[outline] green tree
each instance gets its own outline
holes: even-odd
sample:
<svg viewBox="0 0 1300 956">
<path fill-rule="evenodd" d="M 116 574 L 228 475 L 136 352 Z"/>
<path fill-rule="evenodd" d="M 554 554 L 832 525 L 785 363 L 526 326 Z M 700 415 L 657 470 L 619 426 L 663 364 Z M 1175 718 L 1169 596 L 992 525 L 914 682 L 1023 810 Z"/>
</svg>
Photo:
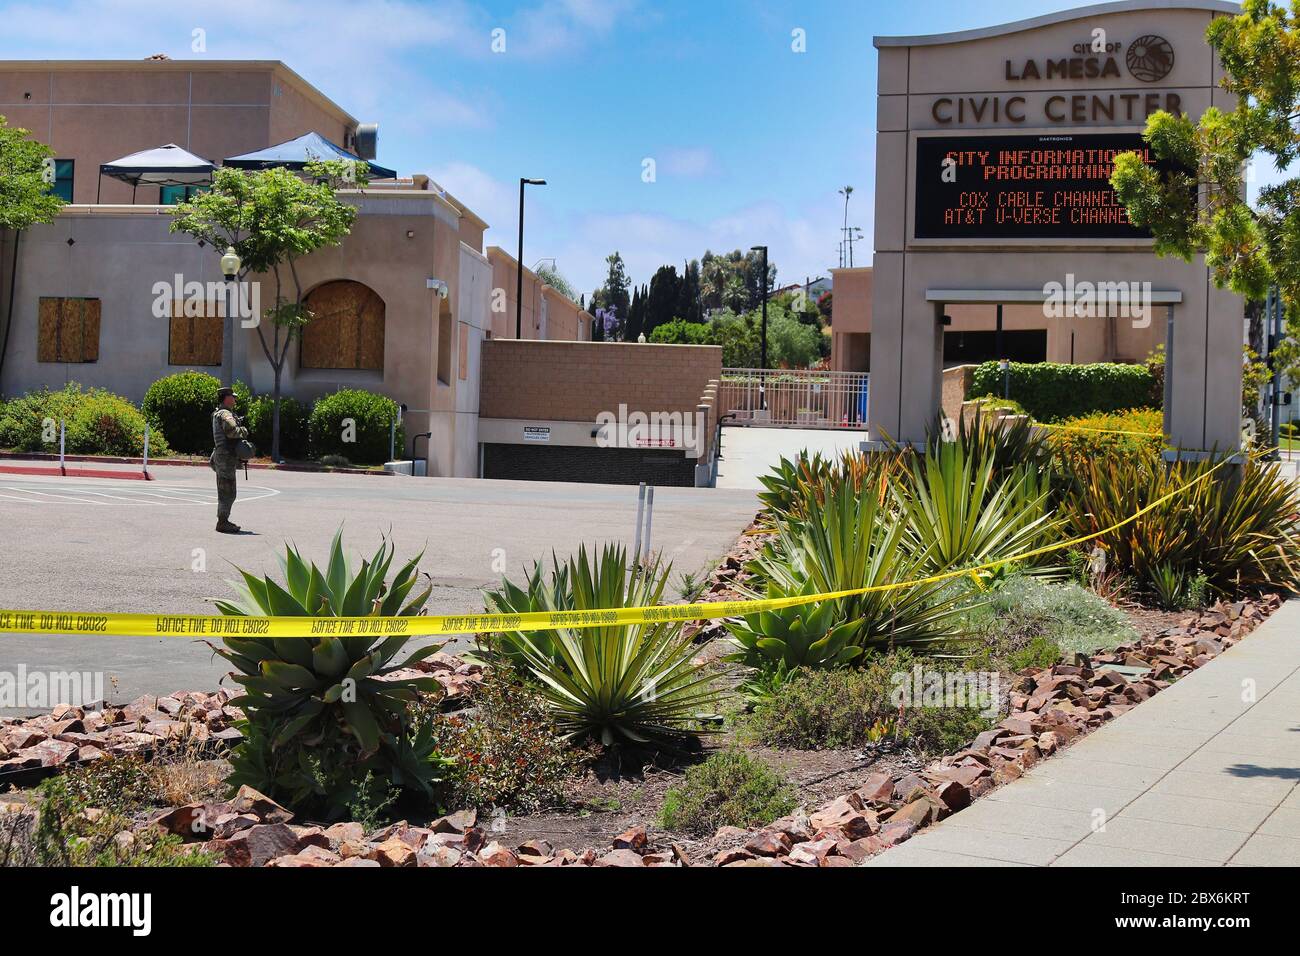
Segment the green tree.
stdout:
<svg viewBox="0 0 1300 956">
<path fill-rule="evenodd" d="M 671 265 L 660 266 L 655 273 L 649 285 L 645 299 L 645 314 L 643 328 L 647 335 L 659 326 L 670 322 L 677 317 L 676 312 L 681 292 L 682 280 L 678 275 L 675 267 Z"/>
<path fill-rule="evenodd" d="M 625 341 L 633 342 L 637 340 L 644 329 L 643 325 L 645 312 L 645 302 L 641 287 L 637 286 L 633 290 L 626 321 L 624 325 Z"/>
<path fill-rule="evenodd" d="M 534 272 L 544 284 L 549 285 L 571 300 L 577 300 L 577 294 L 572 285 L 554 264 L 541 266 Z"/>
<path fill-rule="evenodd" d="M 296 267 L 298 260 L 320 249 L 337 246 L 347 237 L 358 213 L 355 206 L 338 198 L 338 190 L 365 185 L 360 165 L 340 160 L 308 164 L 301 175 L 284 168 L 249 171 L 223 167 L 215 172 L 211 189 L 175 206 L 170 231 L 189 234 L 221 254 L 229 246 L 235 249 L 242 262 L 239 280 L 250 274 L 271 275 L 275 289 L 274 305 L 258 316 L 257 333 L 265 356 L 273 371 L 272 459 L 280 460 L 280 404 L 282 377 L 290 345 L 314 316 L 302 305 L 305 292 Z M 270 340 L 265 328 L 271 326 Z"/>
<path fill-rule="evenodd" d="M 699 322 L 703 321 L 701 306 L 700 265 L 698 261 L 692 260 L 684 264 L 682 280 L 680 284 L 678 301 L 674 313 L 675 317 L 679 317 L 691 322 Z"/>
<path fill-rule="evenodd" d="M 1269 157 L 1283 170 L 1300 157 L 1300 5 L 1289 12 L 1268 0 L 1245 0 L 1240 16 L 1214 18 L 1205 33 L 1224 68 L 1223 88 L 1238 98 L 1231 113 L 1212 106 L 1197 120 L 1160 111 L 1149 117 L 1144 136 L 1156 156 L 1182 168 L 1162 173 L 1131 152 L 1117 157 L 1111 183 L 1134 223 L 1153 232 L 1155 253 L 1189 260 L 1203 253 L 1216 285 L 1255 299 L 1263 298 L 1271 284 L 1279 286 L 1285 307 L 1288 335 L 1278 356 L 1290 374 L 1300 373 L 1300 352 L 1295 341 L 1300 330 L 1300 176 L 1261 190 L 1256 208 L 1247 203 L 1243 171 L 1251 157 Z"/>
<path fill-rule="evenodd" d="M 54 178 L 53 154 L 49 147 L 30 138 L 30 130 L 9 126 L 4 116 L 0 116 L 0 231 L 9 230 L 14 232 L 4 331 L 0 344 L 0 367 L 2 367 L 12 320 L 20 237 L 23 231 L 33 225 L 52 222 L 63 204 L 62 199 L 50 191 Z"/>
<path fill-rule="evenodd" d="M 630 282 L 623 260 L 619 252 L 615 251 L 606 258 L 608 269 L 607 277 L 602 289 L 597 291 L 601 305 L 606 308 L 613 307 L 618 320 L 623 326 L 622 330 L 626 334 L 631 303 Z M 609 335 L 610 340 L 617 339 L 617 335 Z M 630 340 L 635 340 L 634 334 Z"/>
</svg>

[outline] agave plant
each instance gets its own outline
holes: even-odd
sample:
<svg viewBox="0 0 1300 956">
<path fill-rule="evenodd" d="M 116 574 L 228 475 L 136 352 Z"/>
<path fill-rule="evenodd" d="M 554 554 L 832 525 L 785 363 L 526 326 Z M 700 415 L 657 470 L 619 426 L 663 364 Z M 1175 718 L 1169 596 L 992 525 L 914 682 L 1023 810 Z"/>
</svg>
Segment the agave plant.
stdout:
<svg viewBox="0 0 1300 956">
<path fill-rule="evenodd" d="M 922 570 L 931 573 L 991 563 L 1033 550 L 1053 539 L 1062 522 L 1053 518 L 1048 502 L 1051 492 L 1049 475 L 1032 464 L 1009 470 L 1001 481 L 995 477 L 995 455 L 971 453 L 959 442 L 944 442 L 932 447 L 914 460 L 906 483 L 897 496 L 907 524 L 907 548 L 921 559 Z"/>
<path fill-rule="evenodd" d="M 862 647 L 848 643 L 856 631 L 856 622 L 844 622 L 836 617 L 836 601 L 823 601 L 746 615 L 738 621 L 729 621 L 725 624 L 739 650 L 729 659 L 766 672 L 780 668 L 787 671 L 800 667 L 828 668 L 847 664 L 862 654 Z M 810 578 L 796 592 L 788 593 L 776 582 L 768 584 L 766 598 L 777 598 L 798 595 L 810 596 L 818 592 Z"/>
<path fill-rule="evenodd" d="M 698 722 L 707 716 L 720 697 L 705 666 L 695 663 L 695 648 L 681 621 L 662 621 L 632 625 L 612 624 L 590 627 L 493 634 L 488 653 L 508 656 L 524 677 L 537 686 L 562 731 L 574 738 L 592 736 L 606 745 L 618 743 L 676 742 L 697 731 Z M 563 564 L 553 559 L 553 572 L 548 582 L 535 564 L 526 590 L 505 581 L 500 589 L 487 595 L 489 604 L 504 613 L 532 611 L 578 611 L 659 605 L 672 568 L 657 561 L 634 576 L 629 573 L 625 548 L 607 544 L 594 562 L 584 546 Z"/>
<path fill-rule="evenodd" d="M 900 520 L 891 497 L 857 493 L 847 484 L 829 490 L 825 506 L 811 518 L 778 522 L 778 533 L 750 565 L 769 594 L 827 593 L 863 589 L 874 589 L 821 603 L 832 608 L 831 619 L 846 626 L 844 632 L 835 631 L 835 643 L 847 632 L 844 645 L 865 651 L 874 648 L 933 645 L 958 639 L 967 593 L 963 585 L 949 581 L 890 588 L 884 586 L 924 578 L 926 556 L 913 554 L 906 546 L 906 523 Z"/>
<path fill-rule="evenodd" d="M 245 693 L 231 702 L 246 712 L 245 737 L 232 756 L 231 786 L 247 784 L 292 807 L 323 812 L 329 819 L 340 815 L 374 783 L 431 798 L 442 765 L 427 727 L 414 727 L 407 708 L 420 692 L 439 689 L 433 678 L 385 679 L 390 674 L 434 653 L 440 645 L 429 645 L 394 663 L 408 636 L 223 637 L 224 648 L 214 648 L 237 669 L 233 677 Z M 387 540 L 358 567 L 345 556 L 341 529 L 335 534 L 325 570 L 306 562 L 291 544 L 280 558 L 283 582 L 239 569 L 243 581 L 230 583 L 239 597 L 215 603 L 223 615 L 312 617 L 411 616 L 421 613 L 432 587 L 413 595 L 421 553 L 407 562 L 386 582 L 396 549 Z"/>
</svg>

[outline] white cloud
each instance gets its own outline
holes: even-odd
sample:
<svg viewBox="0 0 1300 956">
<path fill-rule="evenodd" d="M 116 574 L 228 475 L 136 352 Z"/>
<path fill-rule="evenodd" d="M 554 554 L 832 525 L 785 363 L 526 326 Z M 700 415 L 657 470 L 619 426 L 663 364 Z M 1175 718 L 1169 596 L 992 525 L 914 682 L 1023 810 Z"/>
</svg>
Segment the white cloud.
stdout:
<svg viewBox="0 0 1300 956">
<path fill-rule="evenodd" d="M 700 257 L 707 249 L 720 253 L 767 243 L 771 261 L 779 268 L 778 282 L 787 283 L 823 275 L 836 263 L 836 245 L 843 201 L 832 190 L 822 199 L 793 213 L 775 201 L 754 203 L 705 220 L 644 211 L 568 211 L 557 209 L 544 188 L 529 190 L 525 258 L 529 264 L 543 257 L 554 257 L 561 272 L 582 292 L 588 294 L 605 281 L 605 256 L 619 250 L 634 283 L 647 283 L 657 267 Z M 456 162 L 429 169 L 430 176 L 490 224 L 484 242 L 513 252 L 517 242 L 517 183 L 499 180 L 472 164 Z M 856 264 L 870 263 L 870 239 L 856 248 Z M 870 237 L 871 218 L 855 216 Z"/>
<path fill-rule="evenodd" d="M 528 57 L 543 57 L 574 52 L 606 37 L 623 18 L 631 14 L 638 6 L 639 0 L 543 0 L 537 6 L 520 11 L 505 24 L 507 31 L 507 52 L 517 52 Z"/>
<path fill-rule="evenodd" d="M 661 150 L 656 155 L 658 172 L 665 175 L 691 179 L 707 177 L 719 172 L 719 162 L 714 150 L 708 146 L 676 147 Z"/>
</svg>

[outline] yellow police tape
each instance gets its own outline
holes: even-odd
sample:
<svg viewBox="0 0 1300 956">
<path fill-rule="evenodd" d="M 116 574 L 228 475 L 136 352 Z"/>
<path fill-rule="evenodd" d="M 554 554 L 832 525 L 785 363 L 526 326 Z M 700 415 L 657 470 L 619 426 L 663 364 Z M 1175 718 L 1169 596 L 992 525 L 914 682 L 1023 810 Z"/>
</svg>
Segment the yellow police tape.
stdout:
<svg viewBox="0 0 1300 956">
<path fill-rule="evenodd" d="M 1103 434 L 1114 434 L 1147 438 L 1165 437 L 1162 433 L 1154 432 L 1147 432 L 1094 428 L 1085 426 L 1053 424 L 1035 422 L 1033 426 L 1047 429 L 1089 432 Z"/>
<path fill-rule="evenodd" d="M 432 636 L 471 633 L 587 628 L 727 618 L 870 593 L 932 584 L 968 576 L 982 589 L 984 575 L 1000 567 L 1078 545 L 1122 528 L 1207 479 L 1233 459 L 1226 457 L 1212 468 L 1105 529 L 978 566 L 949 571 L 919 579 L 809 595 L 735 601 L 573 611 L 394 617 L 282 617 L 72 612 L 0 609 L 0 634 L 65 634 L 69 635 L 245 638 L 268 637 L 347 637 Z"/>
</svg>

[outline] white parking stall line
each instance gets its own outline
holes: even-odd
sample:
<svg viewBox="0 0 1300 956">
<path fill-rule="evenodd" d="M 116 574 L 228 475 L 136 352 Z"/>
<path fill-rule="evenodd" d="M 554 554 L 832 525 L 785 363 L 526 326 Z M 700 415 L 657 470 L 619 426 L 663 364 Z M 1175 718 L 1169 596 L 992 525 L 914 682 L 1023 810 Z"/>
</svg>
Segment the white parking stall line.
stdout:
<svg viewBox="0 0 1300 956">
<path fill-rule="evenodd" d="M 117 495 L 85 488 L 79 488 L 74 490 L 79 494 L 90 495 L 94 495 L 118 501 L 124 501 L 131 504 L 152 505 L 158 505 L 162 502 L 144 501 L 140 500 L 139 497 L 130 497 L 121 495 Z"/>
<path fill-rule="evenodd" d="M 4 498 L 10 500 L 20 501 L 26 503 L 40 503 L 40 499 L 26 498 L 22 498 L 11 495 L 4 494 L 0 494 L 0 498 Z M 5 490 L 20 490 L 18 489 L 7 489 Z"/>
<path fill-rule="evenodd" d="M 0 498 L 30 504 L 44 504 L 64 502 L 106 505 L 211 506 L 217 502 L 215 493 L 206 489 L 192 487 L 174 486 L 129 487 L 115 486 L 113 492 L 101 491 L 84 483 L 72 484 L 57 483 L 57 479 L 50 484 L 31 482 L 0 484 L 3 493 Z M 250 502 L 281 494 L 276 488 L 248 485 L 238 495 L 239 502 Z"/>
<path fill-rule="evenodd" d="M 36 488 L 18 488 L 8 487 L 8 490 L 12 490 L 21 491 L 25 493 L 43 495 L 58 501 L 68 501 L 100 505 L 108 504 L 107 502 L 91 499 L 74 497 L 67 495 L 44 491 Z M 51 503 L 41 499 L 39 503 Z"/>
</svg>

